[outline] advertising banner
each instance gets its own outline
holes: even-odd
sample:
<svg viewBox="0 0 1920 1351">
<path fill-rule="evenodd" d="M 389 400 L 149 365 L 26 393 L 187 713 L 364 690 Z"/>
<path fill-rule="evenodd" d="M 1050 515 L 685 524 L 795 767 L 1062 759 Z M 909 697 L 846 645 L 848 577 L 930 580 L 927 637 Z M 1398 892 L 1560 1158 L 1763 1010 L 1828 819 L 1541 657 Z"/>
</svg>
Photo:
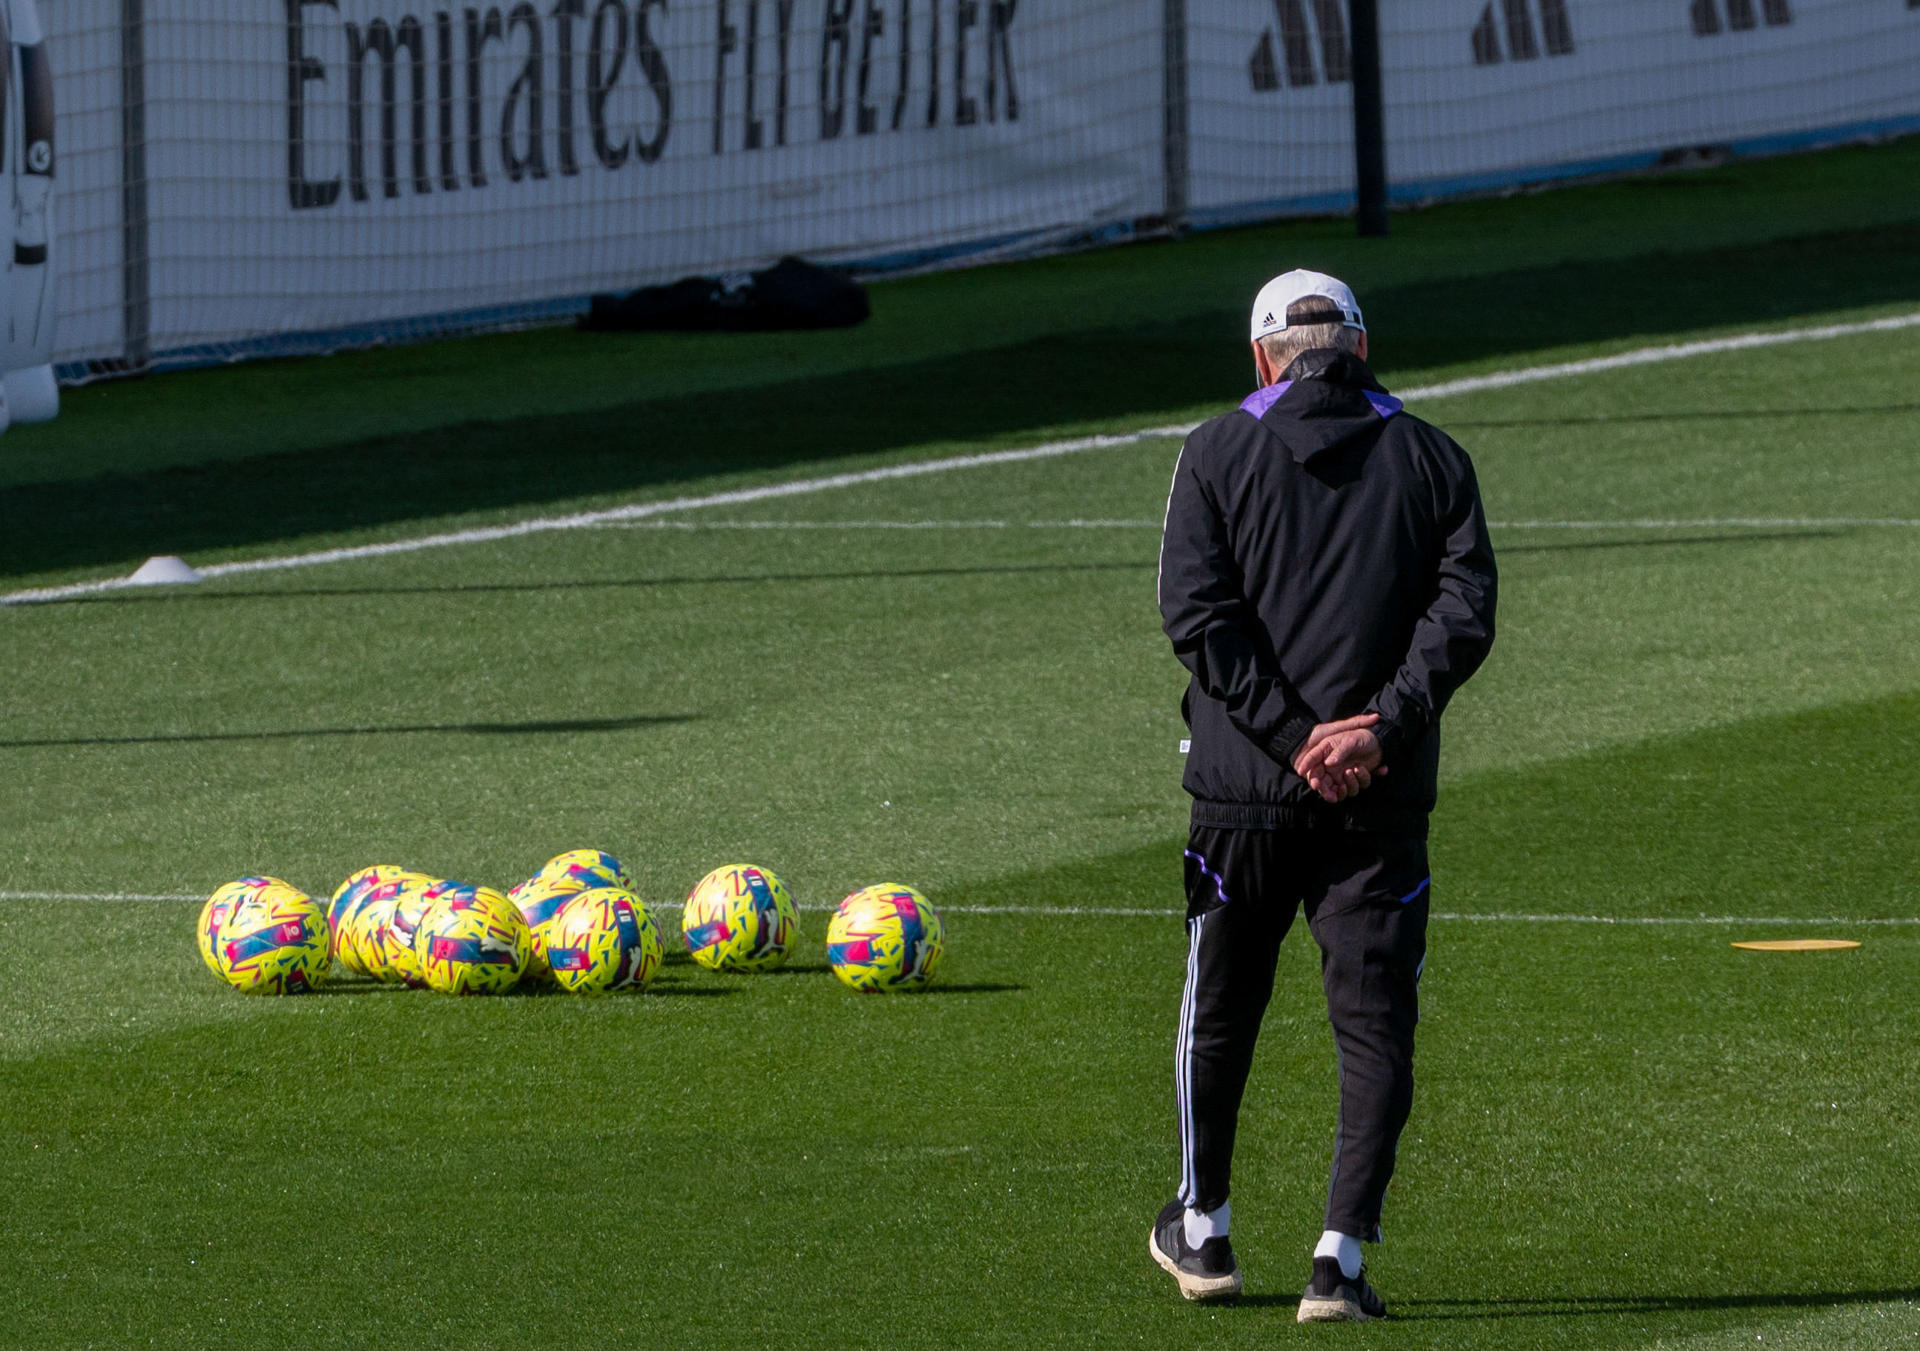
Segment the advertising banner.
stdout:
<svg viewBox="0 0 1920 1351">
<path fill-rule="evenodd" d="M 156 351 L 264 331 L 300 331 L 560 299 L 694 273 L 749 268 L 792 253 L 817 261 L 932 258 L 957 245 L 1057 235 L 1151 211 L 1159 193 L 1158 5 L 1135 3 L 1049 12 L 1030 0 L 573 0 L 455 6 L 405 0 L 173 0 L 149 7 L 146 116 L 152 343 Z"/>
<path fill-rule="evenodd" d="M 565 317 L 592 292 L 760 267 L 788 254 L 882 270 L 1068 247 L 1176 219 L 1200 226 L 1351 207 L 1354 181 L 1347 0 L 1098 0 L 474 0 L 74 0 L 46 8 L 60 147 L 52 245 L 57 360 L 65 373 L 303 350 Z M 1920 128 L 1920 0 L 1432 0 L 1381 6 L 1388 175 L 1396 200 L 1419 200 L 1584 174 Z"/>
<path fill-rule="evenodd" d="M 1379 6 L 1388 173 L 1395 201 L 1422 200 L 1565 176 L 1615 171 L 1732 148 L 1760 152 L 1857 134 L 1920 130 L 1920 8 L 1906 0 L 1431 0 Z M 1351 206 L 1354 188 L 1346 0 L 1221 0 L 1190 8 L 1191 199 L 1197 224 Z"/>
</svg>

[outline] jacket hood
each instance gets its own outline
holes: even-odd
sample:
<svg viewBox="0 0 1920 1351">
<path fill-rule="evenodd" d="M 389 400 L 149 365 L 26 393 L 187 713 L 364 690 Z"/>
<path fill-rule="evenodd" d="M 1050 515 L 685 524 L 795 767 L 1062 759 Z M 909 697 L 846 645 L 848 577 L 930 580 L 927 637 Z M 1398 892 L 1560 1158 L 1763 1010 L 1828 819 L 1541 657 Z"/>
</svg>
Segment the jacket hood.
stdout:
<svg viewBox="0 0 1920 1351">
<path fill-rule="evenodd" d="M 1401 412 L 1402 403 L 1387 393 L 1365 362 L 1355 355 L 1330 348 L 1307 350 L 1290 363 L 1279 381 L 1252 394 L 1241 405 L 1242 410 L 1261 421 L 1302 464 L 1322 452 L 1377 431 L 1381 422 Z"/>
</svg>

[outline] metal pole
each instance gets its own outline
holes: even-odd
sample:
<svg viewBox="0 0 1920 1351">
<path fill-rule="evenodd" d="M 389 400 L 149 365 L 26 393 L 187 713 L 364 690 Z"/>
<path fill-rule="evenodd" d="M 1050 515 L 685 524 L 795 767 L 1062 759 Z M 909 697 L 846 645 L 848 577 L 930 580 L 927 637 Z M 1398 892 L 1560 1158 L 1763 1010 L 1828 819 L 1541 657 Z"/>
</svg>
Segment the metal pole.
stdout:
<svg viewBox="0 0 1920 1351">
<path fill-rule="evenodd" d="M 122 126 L 122 206 L 124 369 L 129 372 L 142 371 L 149 365 L 151 300 L 149 262 L 144 73 L 144 0 L 121 0 Z"/>
<path fill-rule="evenodd" d="M 1163 102 L 1164 228 L 1177 235 L 1186 229 L 1188 214 L 1188 99 L 1185 0 L 1164 0 L 1163 41 L 1164 65 Z"/>
<path fill-rule="evenodd" d="M 1381 62 L 1376 0 L 1349 0 L 1356 193 L 1356 217 L 1358 234 L 1364 237 L 1386 236 L 1389 231 Z"/>
</svg>

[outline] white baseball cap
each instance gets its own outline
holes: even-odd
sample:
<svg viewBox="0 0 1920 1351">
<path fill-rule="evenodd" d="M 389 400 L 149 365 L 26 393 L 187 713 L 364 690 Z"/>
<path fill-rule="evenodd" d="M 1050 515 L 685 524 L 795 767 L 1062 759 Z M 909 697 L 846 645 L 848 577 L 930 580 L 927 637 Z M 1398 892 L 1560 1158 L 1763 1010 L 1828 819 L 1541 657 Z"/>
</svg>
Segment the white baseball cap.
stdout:
<svg viewBox="0 0 1920 1351">
<path fill-rule="evenodd" d="M 1251 336 L 1254 340 L 1289 327 L 1287 308 L 1303 300 L 1316 299 L 1326 302 L 1315 313 L 1296 318 L 1294 325 L 1338 323 L 1366 332 L 1361 311 L 1350 288 L 1338 279 L 1315 271 L 1297 269 L 1275 277 L 1264 285 L 1256 297 L 1252 311 Z"/>
</svg>

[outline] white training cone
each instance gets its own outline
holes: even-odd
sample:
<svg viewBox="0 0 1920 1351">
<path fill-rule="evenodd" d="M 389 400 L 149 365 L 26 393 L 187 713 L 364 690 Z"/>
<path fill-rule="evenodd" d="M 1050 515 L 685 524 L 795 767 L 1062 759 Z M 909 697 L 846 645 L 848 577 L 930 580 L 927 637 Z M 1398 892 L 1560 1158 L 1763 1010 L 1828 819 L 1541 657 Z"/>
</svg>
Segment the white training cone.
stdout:
<svg viewBox="0 0 1920 1351">
<path fill-rule="evenodd" d="M 127 579 L 133 585 L 162 585 L 200 582 L 202 575 L 178 556 L 157 556 L 148 559 Z"/>
</svg>

